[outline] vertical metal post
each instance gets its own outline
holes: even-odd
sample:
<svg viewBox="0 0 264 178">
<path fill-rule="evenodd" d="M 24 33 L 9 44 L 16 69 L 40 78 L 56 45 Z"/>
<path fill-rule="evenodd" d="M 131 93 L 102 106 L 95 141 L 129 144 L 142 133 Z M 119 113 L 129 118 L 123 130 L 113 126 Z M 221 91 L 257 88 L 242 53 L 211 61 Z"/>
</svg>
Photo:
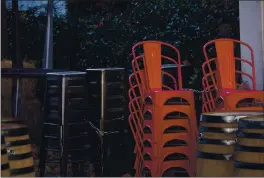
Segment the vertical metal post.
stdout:
<svg viewBox="0 0 264 178">
<path fill-rule="evenodd" d="M 13 101 L 12 100 L 13 105 L 12 110 L 13 113 L 12 114 L 13 118 L 17 119 L 20 108 L 21 101 L 22 89 L 22 79 L 18 77 L 17 76 L 14 80 L 13 78 L 13 85 L 12 89 L 13 91 L 12 95 Z"/>
<path fill-rule="evenodd" d="M 103 70 L 101 72 L 101 112 L 100 125 L 100 129 L 103 133 L 104 131 L 104 126 L 106 114 L 106 102 L 105 104 L 106 100 L 106 72 L 107 71 Z M 101 157 L 101 164 L 102 177 L 104 174 L 104 138 L 104 134 L 101 141 L 102 154 Z"/>
<path fill-rule="evenodd" d="M 53 67 L 53 9 L 53 0 L 48 0 L 48 4 L 47 19 L 46 36 L 45 42 L 44 51 L 43 59 L 42 68 L 48 69 L 52 69 Z"/>
<path fill-rule="evenodd" d="M 106 87 L 105 72 L 107 71 L 103 70 L 101 72 L 101 111 L 100 126 L 100 130 L 103 131 L 104 131 L 104 122 L 106 114 L 105 112 L 106 108 L 105 109 L 106 105 L 105 107 L 106 103 L 105 105 L 106 97 Z"/>
<path fill-rule="evenodd" d="M 1 34 L 1 56 L 5 58 L 7 58 L 8 54 L 8 39 L 7 22 L 7 13 L 6 4 L 6 0 L 2 0 L 1 3 L 1 29 L 2 27 Z"/>
<path fill-rule="evenodd" d="M 19 13 L 18 0 L 13 0 L 12 3 L 12 10 L 13 14 L 12 25 L 12 35 L 13 37 L 12 42 L 13 42 L 12 49 L 13 47 L 12 56 L 12 68 L 23 68 L 23 64 L 21 58 L 20 47 L 20 43 L 19 24 Z M 13 118 L 17 119 L 18 114 L 19 110 L 20 101 L 22 84 L 22 80 L 18 77 L 14 78 L 12 78 L 12 114 Z"/>
<path fill-rule="evenodd" d="M 67 106 L 68 100 L 68 76 L 66 79 L 66 76 L 62 75 L 61 77 L 62 83 L 61 87 L 62 95 L 62 107 L 61 111 L 62 115 L 61 130 L 61 138 L 60 136 L 61 142 L 61 157 L 60 172 L 60 176 L 63 177 L 67 177 L 67 173 L 68 157 L 68 129 L 69 115 L 68 104 Z"/>
</svg>

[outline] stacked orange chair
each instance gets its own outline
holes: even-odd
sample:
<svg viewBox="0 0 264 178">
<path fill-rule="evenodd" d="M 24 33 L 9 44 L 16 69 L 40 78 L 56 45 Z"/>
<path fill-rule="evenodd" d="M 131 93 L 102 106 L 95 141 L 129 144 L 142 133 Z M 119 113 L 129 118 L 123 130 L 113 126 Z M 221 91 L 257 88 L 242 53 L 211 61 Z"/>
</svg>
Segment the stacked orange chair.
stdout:
<svg viewBox="0 0 264 178">
<path fill-rule="evenodd" d="M 247 44 L 243 42 L 237 40 L 231 39 L 217 39 L 209 42 L 204 45 L 203 50 L 206 60 L 202 66 L 203 74 L 203 80 L 202 78 L 203 88 L 206 91 L 202 94 L 203 106 L 203 112 L 226 111 L 237 111 L 241 110 L 252 111 L 263 111 L 264 96 L 264 92 L 256 90 L 256 83 L 254 61 L 254 56 L 252 48 Z M 243 47 L 248 49 L 250 55 L 250 59 L 245 59 L 235 56 L 234 51 L 235 45 Z M 253 70 L 249 73 L 243 72 L 239 70 L 236 70 L 236 65 L 241 65 L 242 63 L 247 64 Z M 246 84 L 238 80 L 239 78 L 246 77 L 252 82 Z M 210 54 L 211 49 L 215 49 L 215 54 Z"/>
<path fill-rule="evenodd" d="M 140 85 L 136 83 L 135 74 L 132 74 L 129 78 L 130 87 L 129 94 L 129 98 L 130 100 L 129 105 L 129 109 L 130 113 L 129 120 L 130 127 L 135 140 L 136 140 L 135 144 L 135 148 L 134 152 L 136 153 L 136 158 L 134 167 L 136 171 L 136 175 L 141 175 L 141 171 L 143 167 L 144 162 L 143 153 L 143 139 L 144 135 L 143 130 L 143 117 L 142 112 L 143 104 L 141 96 L 141 91 L 139 86 Z"/>
<path fill-rule="evenodd" d="M 136 176 L 152 176 L 156 177 L 172 175 L 172 170 L 183 170 L 187 172 L 189 176 L 194 176 L 195 155 L 197 132 L 197 127 L 194 100 L 194 95 L 192 91 L 181 90 L 182 86 L 181 65 L 180 54 L 177 48 L 169 44 L 157 41 L 145 41 L 137 44 L 132 48 L 133 58 L 132 64 L 133 72 L 129 79 L 130 85 L 129 95 L 130 99 L 129 107 L 130 111 L 129 123 L 136 142 L 135 150 L 136 156 L 135 166 L 136 172 Z M 175 75 L 162 71 L 162 61 L 167 61 L 166 63 L 175 64 L 177 68 Z M 171 78 L 175 85 L 171 87 L 163 84 L 163 79 L 165 76 Z M 166 56 L 161 52 L 165 48 L 175 55 L 172 57 Z M 141 48 L 143 52 L 137 56 L 136 51 Z"/>
</svg>

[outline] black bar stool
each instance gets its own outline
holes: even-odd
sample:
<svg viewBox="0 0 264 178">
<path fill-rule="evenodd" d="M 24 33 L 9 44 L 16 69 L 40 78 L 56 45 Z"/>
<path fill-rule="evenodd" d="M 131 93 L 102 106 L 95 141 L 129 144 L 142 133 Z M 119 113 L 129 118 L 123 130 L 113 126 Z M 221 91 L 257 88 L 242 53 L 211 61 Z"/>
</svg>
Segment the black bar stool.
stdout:
<svg viewBox="0 0 264 178">
<path fill-rule="evenodd" d="M 47 162 L 57 163 L 60 167 L 60 176 L 65 177 L 67 176 L 67 166 L 70 160 L 72 166 L 73 176 L 84 177 L 84 165 L 85 161 L 90 160 L 90 155 L 96 147 L 91 146 L 96 144 L 92 143 L 90 138 L 94 136 L 88 120 L 87 109 L 87 95 L 86 88 L 87 90 L 86 73 L 84 72 L 57 72 L 55 73 L 48 73 L 46 80 L 46 89 L 44 105 L 44 116 L 42 120 L 42 129 L 41 133 L 42 137 L 40 149 L 40 176 L 43 177 L 45 173 L 45 166 Z M 47 151 L 57 152 L 59 154 L 59 158 L 54 160 L 47 160 Z"/>
<path fill-rule="evenodd" d="M 100 131 L 104 133 L 102 140 L 103 153 L 98 161 L 96 168 L 95 168 L 97 176 L 113 176 L 117 177 L 121 176 L 124 165 L 129 161 L 122 153 L 123 151 L 127 156 L 130 151 L 125 148 L 125 142 L 130 142 L 127 139 L 128 132 L 130 131 L 127 118 L 128 118 L 128 109 L 127 86 L 128 76 L 124 68 L 98 68 L 94 69 L 87 69 L 87 79 L 89 95 L 89 105 L 89 117 L 91 121 Z M 133 149 L 131 149 L 131 156 L 133 153 Z"/>
</svg>

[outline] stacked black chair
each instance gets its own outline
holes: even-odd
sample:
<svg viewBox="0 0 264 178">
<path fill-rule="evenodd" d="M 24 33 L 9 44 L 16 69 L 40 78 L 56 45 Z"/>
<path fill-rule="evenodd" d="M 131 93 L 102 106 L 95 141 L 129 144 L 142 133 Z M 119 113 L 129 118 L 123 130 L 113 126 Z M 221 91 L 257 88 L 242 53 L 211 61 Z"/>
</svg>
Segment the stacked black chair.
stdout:
<svg viewBox="0 0 264 178">
<path fill-rule="evenodd" d="M 42 137 L 40 151 L 40 176 L 43 177 L 45 173 L 45 166 L 47 162 L 59 163 L 60 169 L 60 176 L 67 177 L 67 166 L 70 160 L 72 166 L 73 176 L 84 177 L 84 163 L 87 161 L 91 161 L 91 155 L 96 155 L 94 151 L 96 150 L 96 143 L 91 141 L 91 139 L 96 137 L 90 126 L 87 113 L 87 91 L 86 72 L 58 72 L 56 73 L 48 73 L 46 77 L 46 89 L 44 107 L 44 115 L 42 123 Z M 60 155 L 58 159 L 49 160 L 47 156 L 48 151 L 56 152 Z"/>
<path fill-rule="evenodd" d="M 128 79 L 126 72 L 124 68 L 99 68 L 97 69 L 87 69 L 87 76 L 89 99 L 89 113 L 89 117 L 96 128 L 97 127 L 104 134 L 102 138 L 102 155 L 99 161 L 97 162 L 101 162 L 101 166 L 99 163 L 96 169 L 97 175 L 113 177 L 112 176 L 118 177 L 123 173 L 127 171 L 129 162 L 129 154 L 133 155 L 133 149 L 129 149 L 134 147 L 129 146 L 129 142 L 132 142 L 132 138 L 130 138 L 128 121 L 127 120 L 128 116 L 127 105 L 128 107 L 127 98 L 127 90 L 126 88 Z"/>
</svg>

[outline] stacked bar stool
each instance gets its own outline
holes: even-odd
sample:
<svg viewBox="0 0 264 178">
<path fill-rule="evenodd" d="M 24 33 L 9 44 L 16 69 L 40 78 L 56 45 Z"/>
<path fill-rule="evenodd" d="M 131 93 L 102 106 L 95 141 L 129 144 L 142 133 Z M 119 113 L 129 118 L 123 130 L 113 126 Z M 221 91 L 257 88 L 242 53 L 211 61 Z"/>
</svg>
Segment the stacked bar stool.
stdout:
<svg viewBox="0 0 264 178">
<path fill-rule="evenodd" d="M 45 172 L 45 166 L 47 162 L 58 163 L 60 166 L 60 176 L 67 176 L 67 169 L 70 161 L 72 165 L 73 176 L 84 176 L 84 165 L 85 161 L 90 160 L 90 156 L 93 152 L 93 148 L 96 148 L 95 142 L 91 144 L 91 138 L 95 138 L 89 123 L 87 113 L 86 72 L 58 72 L 56 73 L 47 73 L 45 98 L 44 109 L 44 114 L 42 130 L 42 137 L 40 151 L 40 177 L 44 176 Z M 49 151 L 57 152 L 59 156 L 58 159 L 47 160 L 47 152 Z"/>
<path fill-rule="evenodd" d="M 6 150 L 5 140 L 4 136 L 1 135 L 1 176 L 6 177 L 10 177 L 10 172 L 8 160 L 7 149 Z"/>
<path fill-rule="evenodd" d="M 127 75 L 124 68 L 97 68 L 95 69 L 87 69 L 87 77 L 89 97 L 89 110 L 91 121 L 94 125 L 96 127 L 103 133 L 102 140 L 102 154 L 98 163 L 101 162 L 101 171 L 99 164 L 96 169 L 97 175 L 106 176 L 120 176 L 127 169 L 124 167 L 128 161 L 128 154 L 124 150 L 129 148 L 127 143 L 129 134 L 127 133 L 129 129 L 128 123 L 126 119 L 127 117 L 127 107 L 126 84 L 125 79 Z"/>
<path fill-rule="evenodd" d="M 236 149 L 234 167 L 235 165 L 235 172 L 234 176 L 237 177 L 263 177 L 264 175 L 264 117 L 263 115 L 261 116 L 253 116 L 245 118 L 243 118 L 239 120 L 238 129 Z"/>
<path fill-rule="evenodd" d="M 196 159 L 196 177 L 234 177 L 234 157 L 238 126 L 238 121 L 248 117 L 252 117 L 264 114 L 260 112 L 252 112 L 247 111 L 243 112 L 215 112 L 203 113 L 200 117 L 199 136 L 197 148 Z M 237 177 L 243 177 L 242 175 Z"/>
<path fill-rule="evenodd" d="M 137 44 L 132 48 L 133 58 L 132 65 L 134 73 L 133 74 L 136 81 L 136 85 L 130 84 L 132 93 L 139 93 L 140 103 L 135 105 L 135 97 L 130 97 L 129 107 L 131 105 L 130 118 L 131 127 L 136 143 L 137 158 L 135 163 L 137 176 L 146 176 L 145 171 L 150 176 L 156 177 L 165 176 L 194 176 L 195 154 L 195 149 L 197 133 L 197 127 L 193 91 L 179 91 L 182 89 L 181 68 L 180 54 L 176 48 L 169 44 L 157 41 L 145 41 Z M 177 79 L 170 74 L 162 70 L 162 59 L 177 66 Z M 163 48 L 170 48 L 176 60 L 161 53 Z M 170 77 L 173 82 L 172 87 L 163 84 L 163 75 Z M 143 46 L 143 54 L 136 55 L 135 49 Z M 137 85 L 140 92 L 134 91 Z M 143 167 L 142 164 L 142 149 L 143 151 Z M 143 150 L 142 148 L 143 141 Z"/>
</svg>

